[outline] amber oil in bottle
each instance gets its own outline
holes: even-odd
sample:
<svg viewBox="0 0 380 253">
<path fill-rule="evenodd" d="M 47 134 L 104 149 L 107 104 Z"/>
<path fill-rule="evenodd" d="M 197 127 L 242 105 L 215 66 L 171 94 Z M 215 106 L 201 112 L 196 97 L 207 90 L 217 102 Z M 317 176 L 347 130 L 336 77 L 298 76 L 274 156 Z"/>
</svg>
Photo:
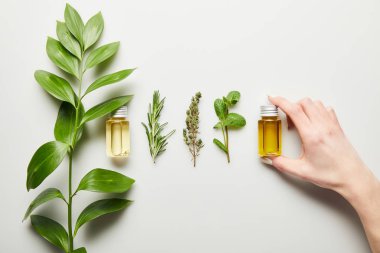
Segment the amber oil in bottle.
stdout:
<svg viewBox="0 0 380 253">
<path fill-rule="evenodd" d="M 128 157 L 130 152 L 130 130 L 129 121 L 127 117 L 127 106 L 123 106 L 118 109 L 112 113 L 106 122 L 106 147 L 107 155 L 111 157 Z"/>
<path fill-rule="evenodd" d="M 258 153 L 260 157 L 267 157 L 280 156 L 281 154 L 282 143 L 281 137 L 282 139 L 281 126 L 281 121 L 278 115 L 278 108 L 274 105 L 265 105 L 260 107 L 261 111 L 261 118 L 258 122 Z"/>
</svg>

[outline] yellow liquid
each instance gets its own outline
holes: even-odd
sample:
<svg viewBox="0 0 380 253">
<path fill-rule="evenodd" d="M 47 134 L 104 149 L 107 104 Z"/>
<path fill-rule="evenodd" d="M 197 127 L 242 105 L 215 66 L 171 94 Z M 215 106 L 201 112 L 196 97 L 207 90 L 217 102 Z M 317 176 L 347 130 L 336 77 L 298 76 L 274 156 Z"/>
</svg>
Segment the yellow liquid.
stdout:
<svg viewBox="0 0 380 253">
<path fill-rule="evenodd" d="M 282 146 L 281 141 L 281 120 L 277 116 L 273 116 L 269 117 L 264 116 L 261 120 L 258 121 L 258 152 L 260 157 L 281 156 L 281 150 Z"/>
<path fill-rule="evenodd" d="M 130 152 L 130 136 L 129 121 L 125 118 L 112 117 L 106 121 L 106 145 L 107 155 L 111 157 L 128 157 Z"/>
</svg>

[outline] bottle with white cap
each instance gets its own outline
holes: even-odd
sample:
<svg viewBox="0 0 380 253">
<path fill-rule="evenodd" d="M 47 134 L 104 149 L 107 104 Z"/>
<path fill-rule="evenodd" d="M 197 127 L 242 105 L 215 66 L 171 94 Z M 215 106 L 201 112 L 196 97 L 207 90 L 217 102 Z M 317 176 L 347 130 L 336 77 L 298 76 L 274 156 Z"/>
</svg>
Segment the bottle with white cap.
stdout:
<svg viewBox="0 0 380 253">
<path fill-rule="evenodd" d="M 282 143 L 281 142 L 281 121 L 278 114 L 278 108 L 274 105 L 264 105 L 260 107 L 261 111 L 261 118 L 258 122 L 258 153 L 260 157 L 265 157 L 280 156 L 281 154 Z"/>
<path fill-rule="evenodd" d="M 127 106 L 123 105 L 112 113 L 106 122 L 106 137 L 107 155 L 111 157 L 128 157 L 130 152 L 130 132 L 129 121 L 127 117 Z"/>
</svg>

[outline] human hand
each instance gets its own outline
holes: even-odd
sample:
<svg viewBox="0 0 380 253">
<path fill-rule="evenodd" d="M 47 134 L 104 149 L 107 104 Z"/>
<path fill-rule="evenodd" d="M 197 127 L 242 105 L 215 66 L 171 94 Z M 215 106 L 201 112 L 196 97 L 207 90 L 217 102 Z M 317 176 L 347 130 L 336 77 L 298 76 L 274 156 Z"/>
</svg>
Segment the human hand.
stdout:
<svg viewBox="0 0 380 253">
<path fill-rule="evenodd" d="M 269 97 L 269 100 L 287 114 L 298 131 L 302 142 L 302 153 L 298 159 L 293 159 L 281 156 L 271 158 L 272 165 L 279 170 L 315 184 L 321 187 L 333 190 L 340 194 L 350 202 L 357 212 L 361 220 L 373 253 L 380 253 L 380 182 L 365 165 L 345 135 L 332 108 L 327 108 L 319 101 L 313 101 L 308 98 L 303 99 L 297 103 L 293 103 L 282 97 Z"/>
<path fill-rule="evenodd" d="M 297 103 L 293 103 L 282 97 L 269 97 L 270 102 L 278 107 L 285 112 L 299 132 L 302 143 L 302 153 L 298 159 L 293 159 L 282 156 L 271 158 L 272 165 L 279 170 L 322 187 L 336 191 L 344 195 L 350 195 L 353 190 L 364 188 L 361 184 L 365 184 L 373 175 L 366 167 L 345 135 L 332 108 L 327 108 L 319 101 L 313 101 L 308 98 L 303 99 Z"/>
</svg>

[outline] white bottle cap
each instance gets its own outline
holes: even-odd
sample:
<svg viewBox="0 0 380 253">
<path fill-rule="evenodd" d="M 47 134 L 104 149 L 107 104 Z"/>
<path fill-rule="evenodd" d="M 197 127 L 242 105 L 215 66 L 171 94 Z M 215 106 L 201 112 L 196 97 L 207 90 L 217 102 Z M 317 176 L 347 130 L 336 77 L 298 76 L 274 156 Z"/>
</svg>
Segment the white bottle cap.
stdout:
<svg viewBox="0 0 380 253">
<path fill-rule="evenodd" d="M 264 106 L 260 106 L 261 116 L 278 116 L 278 107 L 274 105 L 262 105 Z"/>
<path fill-rule="evenodd" d="M 119 117 L 119 118 L 123 117 L 127 117 L 127 106 L 125 105 L 123 106 L 122 106 L 116 110 L 112 112 L 111 117 Z"/>
</svg>

